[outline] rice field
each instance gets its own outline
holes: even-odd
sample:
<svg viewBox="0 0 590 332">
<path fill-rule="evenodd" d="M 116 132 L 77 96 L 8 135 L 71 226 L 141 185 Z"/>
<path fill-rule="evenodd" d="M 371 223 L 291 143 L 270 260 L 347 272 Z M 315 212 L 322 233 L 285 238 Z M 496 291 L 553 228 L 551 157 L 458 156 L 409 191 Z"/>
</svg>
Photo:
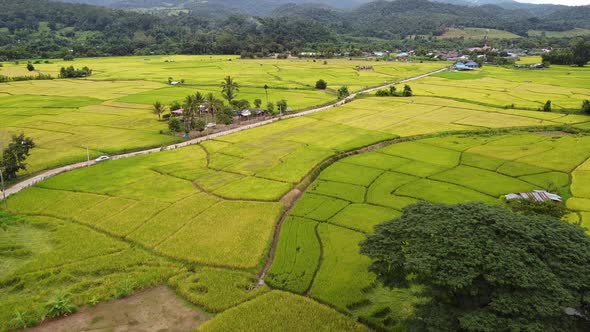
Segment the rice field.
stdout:
<svg viewBox="0 0 590 332">
<path fill-rule="evenodd" d="M 368 65 L 367 61 L 331 60 L 326 62 L 309 60 L 242 60 L 233 56 L 152 56 L 148 57 L 118 57 L 77 59 L 72 62 L 52 59 L 47 63 L 35 64 L 36 71 L 32 73 L 26 69 L 26 62 L 2 64 L 0 75 L 8 76 L 46 74 L 57 77 L 62 66 L 89 67 L 93 69 L 93 75 L 85 79 L 67 79 L 0 83 L 0 129 L 5 135 L 23 132 L 35 140 L 37 148 L 32 151 L 27 171 L 20 174 L 34 173 L 52 167 L 86 160 L 88 151 L 91 157 L 171 144 L 181 139 L 161 134 L 160 131 L 167 131 L 167 125 L 150 112 L 150 107 L 156 100 L 168 105 L 172 101 L 182 101 L 187 96 L 196 92 L 220 94 L 220 81 L 229 74 L 240 84 L 239 99 L 271 101 L 287 100 L 291 108 L 298 110 L 328 103 L 336 99 L 335 91 L 344 84 L 354 91 L 435 70 L 442 66 L 437 63 L 424 63 L 418 64 L 371 62 L 375 71 L 356 71 L 356 65 Z M 320 79 L 328 80 L 329 88 L 324 91 L 315 89 L 315 82 Z M 186 81 L 182 86 L 169 86 L 168 78 Z"/>
<path fill-rule="evenodd" d="M 450 99 L 499 108 L 534 110 L 541 109 L 547 100 L 552 100 L 552 111 L 579 111 L 583 100 L 588 98 L 590 94 L 590 76 L 587 67 L 580 68 L 565 66 L 551 66 L 550 68 L 541 70 L 515 69 L 507 67 L 485 66 L 480 70 L 469 72 L 445 72 L 421 80 L 412 86 L 415 95 Z"/>
<path fill-rule="evenodd" d="M 359 254 L 358 243 L 371 233 L 375 225 L 396 218 L 404 207 L 420 200 L 451 204 L 477 200 L 491 204 L 503 204 L 502 196 L 511 193 L 556 188 L 579 218 L 573 218 L 573 222 L 588 227 L 589 219 L 590 193 L 587 189 L 590 185 L 590 146 L 590 135 L 576 135 L 514 132 L 510 134 L 488 135 L 467 134 L 427 138 L 414 141 L 393 144 L 375 151 L 342 159 L 325 170 L 290 212 L 290 217 L 282 230 L 276 256 L 268 276 L 268 283 L 272 286 L 300 293 L 307 290 L 311 297 L 387 329 L 402 328 L 403 318 L 411 314 L 413 304 L 426 300 L 420 297 L 418 285 L 405 289 L 384 289 L 375 282 L 375 275 L 367 271 L 371 260 Z"/>
<path fill-rule="evenodd" d="M 347 318 L 333 309 L 324 306 L 308 298 L 293 295 L 289 293 L 278 291 L 273 291 L 240 306 L 229 310 L 223 313 L 199 327 L 198 331 L 266 331 L 270 332 L 277 331 L 371 331 L 367 328 Z"/>
<path fill-rule="evenodd" d="M 367 269 L 370 260 L 358 254 L 358 244 L 379 223 L 398 217 L 404 207 L 420 200 L 448 203 L 476 201 L 502 205 L 502 194 L 555 187 L 567 201 L 569 221 L 590 228 L 590 136 L 557 132 L 519 132 L 518 128 L 571 125 L 590 128 L 590 117 L 578 114 L 536 112 L 524 106 L 504 109 L 499 84 L 517 84 L 519 77 L 512 69 L 490 68 L 481 73 L 444 74 L 411 83 L 416 96 L 409 98 L 387 98 L 365 95 L 344 106 L 213 139 L 197 145 L 119 160 L 113 160 L 53 177 L 8 198 L 8 212 L 14 216 L 0 215 L 0 221 L 9 220 L 7 232 L 0 232 L 0 330 L 31 324 L 43 318 L 46 303 L 63 291 L 76 307 L 125 296 L 136 290 L 166 283 L 190 303 L 217 316 L 199 328 L 204 331 L 246 330 L 251 331 L 302 330 L 366 331 L 355 319 L 389 330 L 403 329 L 403 320 L 412 315 L 413 305 L 429 300 L 421 295 L 419 284 L 406 289 L 384 289 Z M 80 59 L 75 64 L 91 63 L 97 74 L 86 80 L 35 81 L 0 85 L 0 89 L 16 89 L 16 94 L 0 93 L 0 111 L 9 128 L 30 128 L 26 133 L 40 132 L 38 155 L 31 155 L 31 169 L 39 170 L 75 155 L 86 155 L 79 137 L 98 140 L 105 146 L 90 147 L 94 154 L 138 148 L 139 144 L 162 144 L 158 121 L 147 109 L 151 92 L 174 98 L 199 87 L 214 88 L 226 70 L 243 70 L 244 91 L 260 91 L 256 78 L 277 68 L 281 80 L 267 74 L 277 91 L 333 96 L 304 86 L 314 83 L 316 75 L 332 75 L 354 89 L 430 69 L 431 64 L 375 64 L 375 72 L 355 72 L 349 60 L 328 60 L 328 64 L 304 60 L 239 60 L 234 57 L 171 57 Z M 290 203 L 303 187 L 301 183 L 319 164 L 342 153 L 399 138 L 412 138 L 371 151 L 348 156 L 323 169 L 289 211 Z M 258 275 L 267 260 L 275 229 L 286 210 L 274 258 L 263 285 L 258 285 Z M 567 86 L 587 82 L 587 77 L 569 67 L 555 68 L 562 80 L 571 69 L 576 79 L 558 88 L 582 95 L 588 90 Z M 184 87 L 168 87 L 160 77 L 182 74 L 187 83 Z M 554 87 L 557 79 L 540 77 L 531 87 Z M 27 94 L 26 84 L 43 92 L 44 96 Z M 128 61 L 125 69 L 114 72 L 116 61 Z M 460 89 L 461 99 L 446 95 L 453 89 Z M 39 65 L 49 73 L 60 64 Z M 500 82 L 503 69 L 510 73 Z M 424 92 L 441 90 L 439 96 Z M 122 137 L 110 130 L 116 126 Z M 509 134 L 499 129 L 514 128 Z M 79 96 L 75 84 L 85 93 Z"/>
</svg>

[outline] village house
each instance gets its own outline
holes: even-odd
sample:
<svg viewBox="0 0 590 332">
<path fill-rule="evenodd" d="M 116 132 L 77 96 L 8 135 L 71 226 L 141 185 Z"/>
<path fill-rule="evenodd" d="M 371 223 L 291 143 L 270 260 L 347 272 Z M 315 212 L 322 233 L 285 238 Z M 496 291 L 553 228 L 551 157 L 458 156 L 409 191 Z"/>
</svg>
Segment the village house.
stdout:
<svg viewBox="0 0 590 332">
<path fill-rule="evenodd" d="M 539 202 L 553 201 L 554 202 L 562 202 L 561 196 L 554 194 L 541 190 L 537 190 L 527 193 L 515 193 L 504 195 L 507 201 L 519 199 L 528 199 L 533 200 Z"/>
</svg>

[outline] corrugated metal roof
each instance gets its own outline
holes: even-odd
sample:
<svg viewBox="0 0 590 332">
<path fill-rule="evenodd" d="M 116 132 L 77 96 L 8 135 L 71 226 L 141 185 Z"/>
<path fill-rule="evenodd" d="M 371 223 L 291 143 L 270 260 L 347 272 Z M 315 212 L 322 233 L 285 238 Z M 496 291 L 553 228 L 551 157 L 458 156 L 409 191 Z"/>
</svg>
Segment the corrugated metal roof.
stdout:
<svg viewBox="0 0 590 332">
<path fill-rule="evenodd" d="M 540 190 L 536 190 L 528 193 L 516 193 L 505 195 L 506 200 L 521 199 L 529 199 L 534 200 L 539 202 L 550 201 L 554 201 L 561 202 L 562 198 L 558 195 L 550 193 L 545 191 Z"/>
</svg>

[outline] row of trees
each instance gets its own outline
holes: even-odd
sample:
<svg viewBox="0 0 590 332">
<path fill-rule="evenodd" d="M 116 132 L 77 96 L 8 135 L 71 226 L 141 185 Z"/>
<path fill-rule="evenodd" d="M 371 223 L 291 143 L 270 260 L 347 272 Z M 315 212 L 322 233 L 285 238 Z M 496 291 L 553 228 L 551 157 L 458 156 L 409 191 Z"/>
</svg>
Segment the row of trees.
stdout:
<svg viewBox="0 0 590 332">
<path fill-rule="evenodd" d="M 396 87 L 392 85 L 393 86 L 390 86 L 388 90 L 382 89 L 381 89 L 376 92 L 376 96 L 383 97 L 394 97 L 398 96 L 405 97 L 410 97 L 414 94 L 410 86 L 406 84 L 403 89 L 401 93 L 396 91 Z"/>
<path fill-rule="evenodd" d="M 581 67 L 587 64 L 590 60 L 590 41 L 586 41 L 582 38 L 575 38 L 571 43 L 569 47 L 553 51 L 542 55 L 543 62 L 548 62 L 552 64 L 567 65 L 575 65 Z"/>
</svg>

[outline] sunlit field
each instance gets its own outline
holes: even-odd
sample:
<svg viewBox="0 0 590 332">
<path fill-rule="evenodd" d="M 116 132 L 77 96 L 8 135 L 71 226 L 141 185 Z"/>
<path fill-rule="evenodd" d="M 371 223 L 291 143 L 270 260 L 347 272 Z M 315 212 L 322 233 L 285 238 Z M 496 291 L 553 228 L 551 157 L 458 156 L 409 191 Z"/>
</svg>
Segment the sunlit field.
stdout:
<svg viewBox="0 0 590 332">
<path fill-rule="evenodd" d="M 416 95 L 433 96 L 504 108 L 528 109 L 533 110 L 542 109 L 544 104 L 550 99 L 553 111 L 579 111 L 583 100 L 590 97 L 590 69 L 586 67 L 582 68 L 566 66 L 552 66 L 547 69 L 516 69 L 508 67 L 485 66 L 480 70 L 469 72 L 460 72 L 440 73 L 422 80 L 412 85 Z"/>
<path fill-rule="evenodd" d="M 295 111 L 325 104 L 336 100 L 335 90 L 344 85 L 355 91 L 432 71 L 443 67 L 442 63 L 397 63 L 339 60 L 294 60 L 243 60 L 229 56 L 153 56 L 149 57 L 124 57 L 77 59 L 73 61 L 50 60 L 49 64 L 35 64 L 36 72 L 29 72 L 24 61 L 19 64 L 5 63 L 0 68 L 0 75 L 8 76 L 46 74 L 57 76 L 62 66 L 89 67 L 94 71 L 88 79 L 64 79 L 2 83 L 0 87 L 0 130 L 12 133 L 23 132 L 34 139 L 38 147 L 32 151 L 27 172 L 33 173 L 51 167 L 85 160 L 87 147 L 91 157 L 175 143 L 179 138 L 161 134 L 160 131 L 167 131 L 166 123 L 158 121 L 156 115 L 151 114 L 150 107 L 156 101 L 168 104 L 174 101 L 182 102 L 186 96 L 199 91 L 203 93 L 211 92 L 220 97 L 220 84 L 224 76 L 232 75 L 240 86 L 239 99 L 247 99 L 251 103 L 256 99 L 273 102 L 284 98 Z M 320 79 L 328 81 L 327 91 L 315 90 L 315 82 Z M 374 65 L 373 71 L 356 71 L 358 65 Z M 169 86 L 168 79 L 186 82 L 181 86 Z"/>
<path fill-rule="evenodd" d="M 590 129 L 590 117 L 572 110 L 589 92 L 587 70 L 555 66 L 545 71 L 518 71 L 512 68 L 488 67 L 473 73 L 446 73 L 411 82 L 414 97 L 379 97 L 367 93 L 342 106 L 227 135 L 182 148 L 107 162 L 55 176 L 7 198 L 8 209 L 0 208 L 0 219 L 9 221 L 5 230 L 0 230 L 0 331 L 35 324 L 46 316 L 46 303 L 64 295 L 77 308 L 121 297 L 162 283 L 172 287 L 179 296 L 215 317 L 200 327 L 201 331 L 256 330 L 261 326 L 271 330 L 311 330 L 368 331 L 359 321 L 387 331 L 399 331 L 417 304 L 430 300 L 422 295 L 420 284 L 406 289 L 385 289 L 367 269 L 370 259 L 360 255 L 358 245 L 379 223 L 399 217 L 403 208 L 420 200 L 445 203 L 476 201 L 502 206 L 504 194 L 551 188 L 563 196 L 570 211 L 564 221 L 590 228 L 590 137 L 583 129 Z M 84 160 L 87 145 L 93 155 L 172 143 L 178 139 L 158 133 L 165 127 L 148 108 L 157 99 L 168 102 L 198 90 L 218 92 L 222 77 L 230 73 L 242 86 L 239 98 L 265 98 L 263 84 L 269 84 L 269 99 L 276 100 L 281 93 L 290 94 L 289 104 L 300 109 L 336 99 L 332 91 L 316 91 L 312 85 L 321 77 L 334 89 L 347 83 L 354 90 L 435 70 L 449 63 L 411 64 L 336 60 L 241 60 L 234 57 L 177 56 L 94 59 L 78 59 L 70 64 L 93 67 L 95 74 L 88 79 L 20 82 L 0 85 L 0 117 L 3 129 L 32 135 L 38 144 L 30 158 L 32 172 L 63 163 Z M 554 112 L 537 112 L 539 100 L 554 98 Z M 53 73 L 63 63 L 39 64 L 39 70 Z M 356 72 L 356 64 L 373 64 L 375 72 Z M 168 86 L 168 77 L 186 80 L 183 87 Z M 273 260 L 262 284 L 258 278 L 271 256 Z M 8 63 L 0 72 L 18 71 Z"/>
<path fill-rule="evenodd" d="M 452 204 L 475 201 L 491 204 L 504 204 L 501 197 L 509 193 L 556 188 L 563 197 L 569 198 L 568 205 L 573 211 L 568 218 L 571 222 L 589 227 L 588 210 L 590 193 L 587 189 L 590 178 L 587 160 L 590 156 L 590 136 L 563 135 L 549 136 L 542 132 L 501 135 L 467 135 L 438 137 L 391 145 L 375 151 L 345 158 L 326 169 L 295 206 L 283 227 L 275 261 L 270 271 L 268 281 L 271 286 L 302 294 L 308 294 L 324 303 L 328 303 L 355 316 L 360 316 L 384 328 L 401 328 L 401 322 L 412 313 L 412 305 L 427 300 L 419 296 L 419 285 L 406 289 L 384 289 L 375 282 L 375 276 L 367 270 L 370 263 L 368 258 L 359 254 L 358 244 L 377 224 L 396 218 L 405 206 L 424 200 L 431 202 Z M 573 174 L 570 191 L 570 179 Z"/>
</svg>

